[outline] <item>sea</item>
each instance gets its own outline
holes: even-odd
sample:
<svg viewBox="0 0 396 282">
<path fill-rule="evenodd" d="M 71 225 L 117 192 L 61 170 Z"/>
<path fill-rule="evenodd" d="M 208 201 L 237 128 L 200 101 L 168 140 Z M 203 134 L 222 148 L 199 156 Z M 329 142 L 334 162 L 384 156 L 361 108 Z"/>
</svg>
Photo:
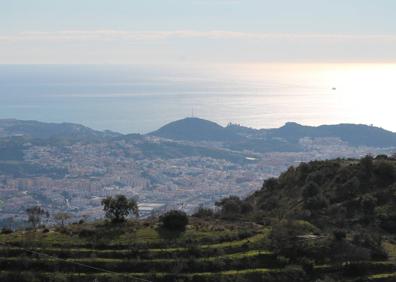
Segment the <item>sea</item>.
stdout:
<svg viewBox="0 0 396 282">
<path fill-rule="evenodd" d="M 0 118 L 10 118 L 51 122 L 69 122 L 82 124 L 98 130 L 110 130 L 125 133 L 145 133 L 155 130 L 169 122 L 192 116 L 207 119 L 226 126 L 229 122 L 255 128 L 270 128 L 282 126 L 286 122 L 292 121 L 307 125 L 350 123 L 372 124 L 396 132 L 396 64 L 333 64 L 256 64 L 190 65 L 186 64 L 178 65 L 0 65 Z"/>
</svg>

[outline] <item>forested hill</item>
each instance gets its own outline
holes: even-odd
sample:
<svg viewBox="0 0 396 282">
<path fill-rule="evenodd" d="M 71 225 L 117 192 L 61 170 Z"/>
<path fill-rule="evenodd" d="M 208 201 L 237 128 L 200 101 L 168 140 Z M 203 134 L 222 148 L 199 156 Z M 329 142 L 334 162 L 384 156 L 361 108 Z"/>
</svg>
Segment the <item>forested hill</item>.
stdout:
<svg viewBox="0 0 396 282">
<path fill-rule="evenodd" d="M 295 151 L 302 150 L 299 141 L 303 138 L 336 138 L 352 146 L 384 147 L 396 147 L 396 133 L 377 127 L 358 124 L 323 125 L 317 127 L 301 125 L 290 121 L 280 128 L 268 129 L 255 129 L 233 124 L 223 127 L 213 122 L 197 118 L 188 118 L 172 122 L 149 134 L 160 137 L 177 140 L 200 141 L 219 141 L 229 143 L 233 149 L 243 149 L 263 151 Z"/>
<path fill-rule="evenodd" d="M 253 205 L 257 212 L 268 218 L 289 219 L 304 219 L 322 229 L 332 229 L 341 228 L 350 230 L 363 227 L 382 234 L 392 234 L 396 232 L 396 160 L 385 156 L 374 158 L 368 156 L 360 160 L 340 160 L 318 161 L 302 164 L 297 167 L 291 167 L 279 177 L 266 180 L 261 190 L 256 192 L 246 200 Z"/>
<path fill-rule="evenodd" d="M 349 124 L 327 125 L 322 125 L 317 127 L 300 125 L 300 124 L 289 122 L 284 125 L 284 126 L 277 129 L 273 129 L 267 130 L 269 135 L 290 140 L 298 140 L 305 137 L 315 138 L 326 137 L 337 137 L 351 145 L 358 146 L 385 147 L 391 147 L 396 145 L 396 133 L 377 127 L 359 124 Z"/>
<path fill-rule="evenodd" d="M 381 156 L 374 158 L 368 156 L 359 160 L 340 160 L 318 161 L 302 164 L 297 167 L 291 167 L 279 177 L 266 180 L 261 189 L 243 201 L 231 197 L 220 202 L 224 216 L 231 218 L 245 218 L 270 227 L 271 232 L 266 243 L 269 249 L 290 264 L 300 264 L 308 276 L 305 281 L 396 281 L 396 158 Z M 236 207 L 239 212 L 239 216 L 231 211 Z"/>
<path fill-rule="evenodd" d="M 247 136 L 269 140 L 273 139 L 282 140 L 291 144 L 298 144 L 298 141 L 303 138 L 337 138 L 347 143 L 352 146 L 386 147 L 396 147 L 396 133 L 378 127 L 360 124 L 340 124 L 334 125 L 306 126 L 293 122 L 289 122 L 280 128 L 266 129 L 260 129 L 258 130 L 233 124 L 228 125 L 226 129 L 242 136 Z"/>
<path fill-rule="evenodd" d="M 216 123 L 202 119 L 196 118 L 187 118 L 172 122 L 149 134 L 165 138 L 180 140 L 199 141 L 237 141 L 242 139 L 242 137 L 230 131 Z"/>
</svg>

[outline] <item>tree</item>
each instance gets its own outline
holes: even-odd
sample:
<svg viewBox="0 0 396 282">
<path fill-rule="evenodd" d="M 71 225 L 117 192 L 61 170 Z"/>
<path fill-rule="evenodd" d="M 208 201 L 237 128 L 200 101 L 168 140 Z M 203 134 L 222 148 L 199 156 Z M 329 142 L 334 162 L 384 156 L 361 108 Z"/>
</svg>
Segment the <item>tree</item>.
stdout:
<svg viewBox="0 0 396 282">
<path fill-rule="evenodd" d="M 60 212 L 56 214 L 55 214 L 54 218 L 57 222 L 61 222 L 60 223 L 63 228 L 64 226 L 65 221 L 69 220 L 71 217 L 71 215 L 65 212 Z"/>
<path fill-rule="evenodd" d="M 374 172 L 376 176 L 377 181 L 379 181 L 382 185 L 386 186 L 392 184 L 396 179 L 396 171 L 394 165 L 390 162 L 381 160 L 376 163 L 374 168 Z"/>
<path fill-rule="evenodd" d="M 185 212 L 177 210 L 172 210 L 159 217 L 159 219 L 163 228 L 170 231 L 175 231 L 177 232 L 184 231 L 189 221 L 187 214 Z"/>
<path fill-rule="evenodd" d="M 313 212 L 316 210 L 318 210 L 323 209 L 328 207 L 328 203 L 327 199 L 320 194 L 319 195 L 305 199 L 304 202 L 304 207 L 312 212 Z"/>
<path fill-rule="evenodd" d="M 333 236 L 336 241 L 341 241 L 345 239 L 346 239 L 347 234 L 344 230 L 338 229 L 337 229 L 333 231 Z"/>
<path fill-rule="evenodd" d="M 348 180 L 344 183 L 340 184 L 337 185 L 335 189 L 335 193 L 337 200 L 341 201 L 345 201 L 351 199 L 355 197 L 362 192 L 366 191 L 368 188 L 366 187 L 370 187 L 366 181 L 363 178 L 361 182 L 358 177 L 354 176 Z"/>
<path fill-rule="evenodd" d="M 279 185 L 278 179 L 274 178 L 270 178 L 265 180 L 263 185 L 262 188 L 263 189 L 268 189 L 270 191 L 274 191 Z"/>
<path fill-rule="evenodd" d="M 214 216 L 212 215 L 214 214 L 212 209 L 203 207 L 201 204 L 193 215 L 195 217 L 202 218 L 206 218 Z"/>
<path fill-rule="evenodd" d="M 241 214 L 242 210 L 242 202 L 239 197 L 235 196 L 231 196 L 227 198 L 224 198 L 221 200 L 215 203 L 216 206 L 221 208 L 221 213 L 223 217 L 228 218 L 235 218 L 235 216 L 237 216 Z"/>
<path fill-rule="evenodd" d="M 304 199 L 306 199 L 314 197 L 318 195 L 320 190 L 319 191 L 319 186 L 315 182 L 311 181 L 309 183 L 304 186 L 303 191 L 303 195 Z"/>
<path fill-rule="evenodd" d="M 132 214 L 137 217 L 139 216 L 138 205 L 135 199 L 128 199 L 123 195 L 116 195 L 114 198 L 110 196 L 102 200 L 103 209 L 105 212 L 105 217 L 109 219 L 114 223 L 124 222 L 126 217 Z"/>
<path fill-rule="evenodd" d="M 368 155 L 366 156 L 360 160 L 360 165 L 362 174 L 367 177 L 371 177 L 370 176 L 373 170 L 374 165 L 373 158 L 372 156 Z"/>
<path fill-rule="evenodd" d="M 377 203 L 377 199 L 371 195 L 364 195 L 360 200 L 360 204 L 363 211 L 366 216 L 374 215 L 373 214 Z"/>
<path fill-rule="evenodd" d="M 28 216 L 28 220 L 32 225 L 32 226 L 35 230 L 40 224 L 43 217 L 49 217 L 49 213 L 41 207 L 39 206 L 33 206 L 35 207 L 28 208 L 26 211 L 26 212 Z"/>
<path fill-rule="evenodd" d="M 272 227 L 269 237 L 270 249 L 271 247 L 272 251 L 278 255 L 287 257 L 288 258 L 294 260 L 301 258 L 301 255 L 306 247 L 306 240 L 297 239 L 302 236 L 315 233 L 315 228 L 309 224 L 297 221 L 286 220 L 288 221 L 282 221 Z"/>
</svg>

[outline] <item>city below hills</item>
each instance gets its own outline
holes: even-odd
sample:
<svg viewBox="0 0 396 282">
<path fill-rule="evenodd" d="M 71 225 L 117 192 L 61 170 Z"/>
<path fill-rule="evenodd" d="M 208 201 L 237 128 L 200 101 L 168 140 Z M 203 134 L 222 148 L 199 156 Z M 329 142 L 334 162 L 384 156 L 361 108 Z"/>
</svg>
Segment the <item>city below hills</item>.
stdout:
<svg viewBox="0 0 396 282">
<path fill-rule="evenodd" d="M 231 124 L 226 127 L 199 118 L 187 118 L 169 124 L 147 135 L 97 131 L 77 124 L 51 124 L 32 121 L 0 120 L 0 257 L 0 281 L 247 281 L 355 281 L 395 282 L 396 262 L 395 214 L 396 152 L 395 133 L 371 126 L 347 124 L 313 127 L 290 123 L 276 129 L 253 129 Z M 123 218 L 119 208 L 126 206 L 120 195 L 124 195 L 128 208 L 141 218 Z"/>
<path fill-rule="evenodd" d="M 110 195 L 123 194 L 137 199 L 143 216 L 175 208 L 191 213 L 200 205 L 211 207 L 220 199 L 232 195 L 245 197 L 258 189 L 264 179 L 278 176 L 289 167 L 313 160 L 341 158 L 358 158 L 368 155 L 392 155 L 396 150 L 396 134 L 374 126 L 346 124 L 312 127 L 290 122 L 279 128 L 269 129 L 253 129 L 234 124 L 223 127 L 213 122 L 197 118 L 186 118 L 168 124 L 153 132 L 146 134 L 123 134 L 111 131 L 97 131 L 81 125 L 68 123 L 48 123 L 10 119 L 0 120 L 0 224 L 12 218 L 16 222 L 23 225 L 26 206 L 41 205 L 51 212 L 68 211 L 76 217 L 99 218 L 103 213 L 100 203 L 103 198 Z"/>
</svg>

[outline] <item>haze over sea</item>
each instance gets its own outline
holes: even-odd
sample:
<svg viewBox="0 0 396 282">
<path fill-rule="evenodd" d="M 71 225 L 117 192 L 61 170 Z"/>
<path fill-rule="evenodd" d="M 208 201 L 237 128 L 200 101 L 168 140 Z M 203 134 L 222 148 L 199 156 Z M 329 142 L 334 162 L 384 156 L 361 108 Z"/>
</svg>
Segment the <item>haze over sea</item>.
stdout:
<svg viewBox="0 0 396 282">
<path fill-rule="evenodd" d="M 214 121 L 224 125 L 230 122 L 257 128 L 279 127 L 289 120 L 309 125 L 344 123 L 358 123 L 371 124 L 395 131 L 396 77 L 396 65 L 392 64 L 263 64 L 251 65 L 221 65 L 199 66 L 179 65 L 175 66 L 133 65 L 0 65 L 0 118 L 11 118 L 37 120 L 51 122 L 70 122 L 79 123 L 97 129 L 108 129 L 125 133 L 139 132 L 144 133 L 154 130 L 168 122 L 193 115 Z"/>
</svg>

